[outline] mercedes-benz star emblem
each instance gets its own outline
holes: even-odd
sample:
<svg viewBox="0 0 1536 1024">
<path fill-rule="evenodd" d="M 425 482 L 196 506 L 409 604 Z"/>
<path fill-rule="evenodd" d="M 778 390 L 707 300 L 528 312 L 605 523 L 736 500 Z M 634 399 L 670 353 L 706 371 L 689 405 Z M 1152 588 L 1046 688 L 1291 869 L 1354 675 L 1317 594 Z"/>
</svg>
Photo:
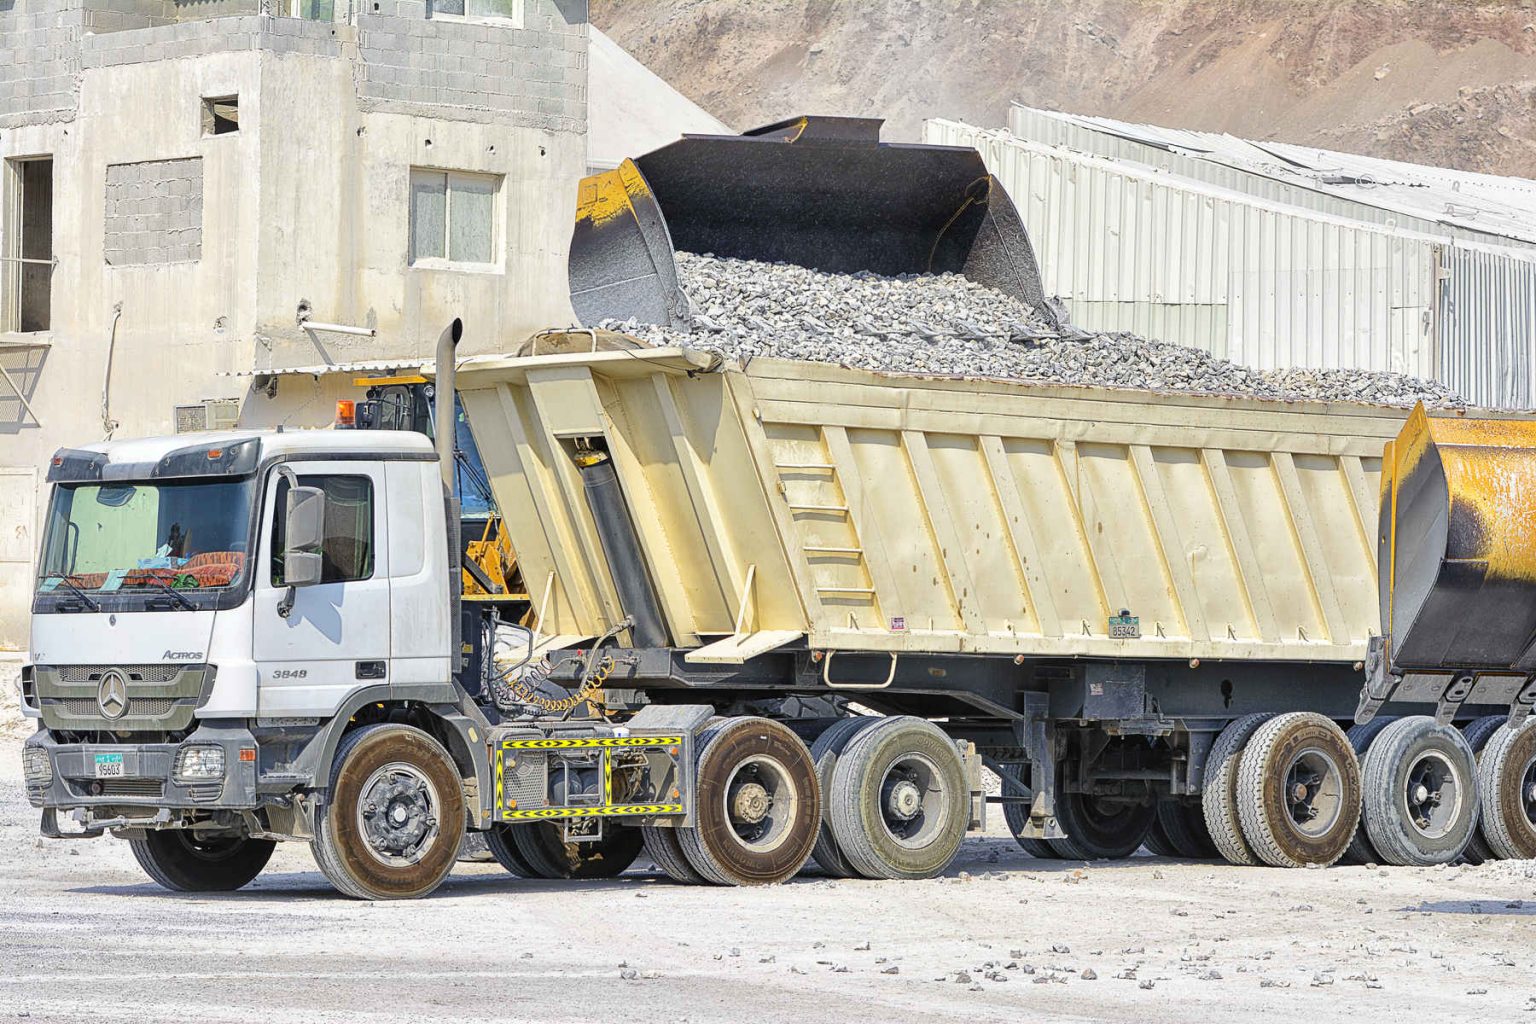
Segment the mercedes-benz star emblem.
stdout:
<svg viewBox="0 0 1536 1024">
<path fill-rule="evenodd" d="M 127 680 L 120 671 L 113 669 L 103 673 L 98 691 L 98 705 L 104 717 L 114 720 L 123 716 L 128 709 Z"/>
</svg>

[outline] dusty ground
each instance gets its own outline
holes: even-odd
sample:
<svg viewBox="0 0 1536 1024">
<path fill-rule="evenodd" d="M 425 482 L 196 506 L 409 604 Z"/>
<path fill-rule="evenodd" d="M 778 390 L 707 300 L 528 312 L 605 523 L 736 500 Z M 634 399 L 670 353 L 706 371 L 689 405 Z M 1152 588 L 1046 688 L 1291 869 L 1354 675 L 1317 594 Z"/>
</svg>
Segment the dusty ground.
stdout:
<svg viewBox="0 0 1536 1024">
<path fill-rule="evenodd" d="M 1478 171 L 1536 177 L 1536 5 L 1526 0 L 710 0 L 592 0 L 591 20 L 693 100 L 740 129 L 806 112 L 887 117 L 889 138 L 916 139 L 922 118 L 940 116 L 1001 127 L 1009 102 L 1340 149 Z"/>
<path fill-rule="evenodd" d="M 518 880 L 489 865 L 464 865 L 434 898 L 415 903 L 369 905 L 334 896 L 301 846 L 285 847 L 248 891 L 219 897 L 170 895 L 147 881 L 119 840 L 42 842 L 21 792 L 17 744 L 0 740 L 0 1021 L 381 1022 L 489 1021 L 848 1022 L 1098 1021 L 1433 1022 L 1535 1020 L 1536 863 L 1506 864 L 1474 869 L 1281 871 L 1147 858 L 1099 866 L 1030 860 L 1002 835 L 972 839 L 946 877 L 927 882 L 877 883 L 805 879 L 776 888 L 728 890 L 671 885 L 643 862 L 617 882 L 559 883 Z"/>
</svg>

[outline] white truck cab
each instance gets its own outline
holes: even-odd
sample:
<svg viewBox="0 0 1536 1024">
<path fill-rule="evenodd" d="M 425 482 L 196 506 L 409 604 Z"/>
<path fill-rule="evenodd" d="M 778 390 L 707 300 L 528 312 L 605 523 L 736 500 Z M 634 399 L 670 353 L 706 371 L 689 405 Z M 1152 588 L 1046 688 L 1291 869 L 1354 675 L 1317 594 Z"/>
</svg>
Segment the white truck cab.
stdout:
<svg viewBox="0 0 1536 1024">
<path fill-rule="evenodd" d="M 446 708 L 465 733 L 484 722 L 463 718 L 453 677 L 450 570 L 455 564 L 437 455 L 428 437 L 407 431 L 318 430 L 222 433 L 106 442 L 58 452 L 47 469 L 52 495 L 41 554 L 21 706 L 41 724 L 24 749 L 27 795 L 44 810 L 44 834 L 126 835 L 153 876 L 187 874 L 186 853 L 271 851 L 259 836 L 305 837 L 313 817 L 294 793 L 329 765 L 339 730 L 363 705 L 410 700 Z M 473 780 L 478 775 L 472 741 L 448 735 L 443 746 L 458 748 L 453 767 Z M 59 811 L 72 810 L 77 830 L 66 834 L 57 821 Z M 394 851 L 409 858 L 411 842 Z"/>
</svg>

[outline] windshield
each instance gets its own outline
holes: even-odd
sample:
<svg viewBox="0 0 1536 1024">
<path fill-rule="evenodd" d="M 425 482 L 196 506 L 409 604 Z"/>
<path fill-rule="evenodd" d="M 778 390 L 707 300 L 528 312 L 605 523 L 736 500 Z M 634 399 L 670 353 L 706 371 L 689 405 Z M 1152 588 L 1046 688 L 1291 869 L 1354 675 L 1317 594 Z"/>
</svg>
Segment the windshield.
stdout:
<svg viewBox="0 0 1536 1024">
<path fill-rule="evenodd" d="M 254 479 L 235 479 L 118 483 L 60 484 L 54 491 L 39 573 L 39 593 L 81 591 L 96 593 L 163 591 L 167 586 L 181 592 L 230 588 L 244 580 Z"/>
</svg>

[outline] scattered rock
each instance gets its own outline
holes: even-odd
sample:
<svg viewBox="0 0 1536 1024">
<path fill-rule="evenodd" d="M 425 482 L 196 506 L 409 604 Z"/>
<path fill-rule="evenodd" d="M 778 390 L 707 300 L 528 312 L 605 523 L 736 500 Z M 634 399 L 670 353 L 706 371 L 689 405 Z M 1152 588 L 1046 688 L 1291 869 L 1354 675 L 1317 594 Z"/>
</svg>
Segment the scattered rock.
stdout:
<svg viewBox="0 0 1536 1024">
<path fill-rule="evenodd" d="M 1080 975 L 1081 980 L 1097 980 L 1097 973 L 1091 968 L 1085 968 Z"/>
</svg>

